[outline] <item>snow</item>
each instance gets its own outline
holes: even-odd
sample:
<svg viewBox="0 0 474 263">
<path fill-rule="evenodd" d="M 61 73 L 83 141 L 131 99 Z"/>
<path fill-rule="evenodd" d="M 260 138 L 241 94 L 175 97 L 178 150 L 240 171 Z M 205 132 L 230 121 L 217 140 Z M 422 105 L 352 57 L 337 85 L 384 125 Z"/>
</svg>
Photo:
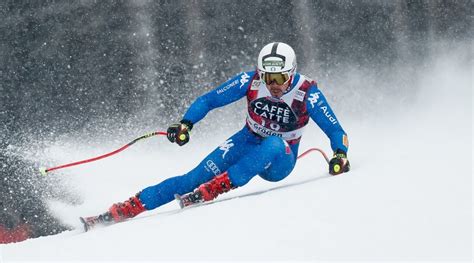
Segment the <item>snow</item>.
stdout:
<svg viewBox="0 0 474 263">
<path fill-rule="evenodd" d="M 195 165 L 212 149 L 233 133 L 215 134 L 207 140 L 193 141 L 185 147 L 176 147 L 167 143 L 164 137 L 148 139 L 111 158 L 70 169 L 63 176 L 84 202 L 75 206 L 51 201 L 51 210 L 66 222 L 80 229 L 59 234 L 1 246 L 1 261 L 106 261 L 237 260 L 283 260 L 402 261 L 433 260 L 450 261 L 459 260 L 470 261 L 472 254 L 472 83 L 472 68 L 463 68 L 455 64 L 434 65 L 420 82 L 419 101 L 405 108 L 393 109 L 392 113 L 363 120 L 354 120 L 338 116 L 348 132 L 351 145 L 349 156 L 352 164 L 352 172 L 339 176 L 329 177 L 323 158 L 314 152 L 300 160 L 292 174 L 280 183 L 270 183 L 256 177 L 246 186 L 221 196 L 216 203 L 186 210 L 179 210 L 178 204 L 174 202 L 141 215 L 131 221 L 82 233 L 77 217 L 101 213 L 114 202 L 122 201 L 141 189 L 171 176 L 184 173 Z M 88 157 L 111 150 L 118 145 L 112 144 L 91 150 L 78 146 L 79 150 L 58 146 L 50 149 L 51 156 L 59 163 Z M 329 142 L 312 123 L 306 130 L 300 151 L 317 146 L 329 152 Z"/>
</svg>

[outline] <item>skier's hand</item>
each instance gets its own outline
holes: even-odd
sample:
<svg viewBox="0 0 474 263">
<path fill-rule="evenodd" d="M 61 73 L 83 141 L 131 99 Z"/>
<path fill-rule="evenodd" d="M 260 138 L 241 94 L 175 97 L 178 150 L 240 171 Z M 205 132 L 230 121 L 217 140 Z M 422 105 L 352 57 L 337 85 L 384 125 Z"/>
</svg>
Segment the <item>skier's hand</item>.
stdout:
<svg viewBox="0 0 474 263">
<path fill-rule="evenodd" d="M 179 123 L 170 125 L 167 131 L 167 137 L 170 142 L 175 143 L 175 142 L 180 146 L 184 145 L 184 144 L 188 143 L 190 138 L 189 131 L 191 131 L 193 125 L 190 121 L 183 120 Z"/>
<path fill-rule="evenodd" d="M 338 175 L 342 173 L 347 172 L 350 170 L 350 164 L 344 151 L 338 149 L 334 154 L 333 158 L 330 160 L 329 165 L 329 173 L 332 175 Z"/>
</svg>

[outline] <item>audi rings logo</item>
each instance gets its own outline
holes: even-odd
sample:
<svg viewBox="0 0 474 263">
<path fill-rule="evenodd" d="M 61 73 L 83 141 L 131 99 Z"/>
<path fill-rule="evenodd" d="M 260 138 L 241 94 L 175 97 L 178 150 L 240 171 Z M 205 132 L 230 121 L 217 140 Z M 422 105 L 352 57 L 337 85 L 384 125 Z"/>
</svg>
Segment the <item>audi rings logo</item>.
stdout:
<svg viewBox="0 0 474 263">
<path fill-rule="evenodd" d="M 206 170 L 211 171 L 214 175 L 218 176 L 217 175 L 221 174 L 221 170 L 219 168 L 212 160 L 208 160 L 206 163 L 206 167 L 205 165 Z"/>
</svg>

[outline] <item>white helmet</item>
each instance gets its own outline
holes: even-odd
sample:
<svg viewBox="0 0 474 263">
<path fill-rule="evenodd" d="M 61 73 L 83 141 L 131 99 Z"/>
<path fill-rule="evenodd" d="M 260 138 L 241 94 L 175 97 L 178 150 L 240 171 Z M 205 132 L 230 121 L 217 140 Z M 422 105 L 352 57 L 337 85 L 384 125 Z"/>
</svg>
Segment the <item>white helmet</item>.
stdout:
<svg viewBox="0 0 474 263">
<path fill-rule="evenodd" d="M 273 42 L 263 47 L 260 52 L 258 58 L 258 63 L 257 67 L 261 78 L 264 80 L 265 73 L 283 73 L 290 78 L 293 76 L 296 70 L 296 56 L 294 50 L 287 44 L 280 42 Z M 287 82 L 289 79 L 286 79 Z"/>
</svg>

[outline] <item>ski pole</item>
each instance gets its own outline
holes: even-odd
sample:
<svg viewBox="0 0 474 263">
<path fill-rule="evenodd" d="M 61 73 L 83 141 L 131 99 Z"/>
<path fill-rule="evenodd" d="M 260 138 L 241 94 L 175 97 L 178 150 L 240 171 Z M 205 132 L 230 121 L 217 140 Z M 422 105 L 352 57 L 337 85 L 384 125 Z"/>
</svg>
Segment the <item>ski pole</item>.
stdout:
<svg viewBox="0 0 474 263">
<path fill-rule="evenodd" d="M 328 164 L 329 164 L 330 161 L 328 157 L 324 151 L 318 148 L 311 148 L 307 150 L 298 156 L 297 159 L 299 159 L 303 157 L 309 153 L 313 151 L 317 151 L 321 153 L 325 159 Z"/>
<path fill-rule="evenodd" d="M 50 168 L 41 168 L 39 169 L 41 174 L 45 175 L 49 172 L 56 170 L 62 169 L 64 168 L 78 165 L 95 161 L 111 156 L 120 152 L 124 150 L 138 141 L 157 135 L 167 135 L 167 132 L 158 131 L 156 132 L 149 133 L 137 138 L 125 145 L 120 148 L 109 153 L 92 158 L 84 160 L 66 164 Z"/>
</svg>

